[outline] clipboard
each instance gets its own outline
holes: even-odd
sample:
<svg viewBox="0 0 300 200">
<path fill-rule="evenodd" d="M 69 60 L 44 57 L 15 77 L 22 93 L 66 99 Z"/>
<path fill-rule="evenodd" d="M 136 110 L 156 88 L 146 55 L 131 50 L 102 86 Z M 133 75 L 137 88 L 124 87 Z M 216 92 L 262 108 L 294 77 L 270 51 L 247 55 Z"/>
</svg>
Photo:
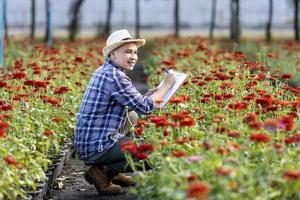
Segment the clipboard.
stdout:
<svg viewBox="0 0 300 200">
<path fill-rule="evenodd" d="M 168 73 L 173 73 L 175 78 L 175 82 L 173 86 L 168 90 L 158 108 L 164 108 L 165 106 L 178 89 L 179 89 L 186 79 L 187 79 L 188 75 L 184 73 L 180 72 L 179 72 L 172 70 L 173 71 Z M 158 88 L 163 84 L 164 80 L 164 78 L 160 83 L 157 88 Z"/>
</svg>

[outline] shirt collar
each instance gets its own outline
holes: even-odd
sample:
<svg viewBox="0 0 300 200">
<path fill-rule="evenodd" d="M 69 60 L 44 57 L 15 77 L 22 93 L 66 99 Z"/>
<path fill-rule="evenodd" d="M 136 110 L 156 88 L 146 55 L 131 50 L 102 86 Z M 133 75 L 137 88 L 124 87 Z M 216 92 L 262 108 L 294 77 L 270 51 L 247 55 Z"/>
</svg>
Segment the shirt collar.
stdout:
<svg viewBox="0 0 300 200">
<path fill-rule="evenodd" d="M 108 58 L 106 59 L 106 63 L 107 63 L 120 70 L 123 72 L 126 71 L 118 65 L 113 62 L 112 59 Z"/>
</svg>

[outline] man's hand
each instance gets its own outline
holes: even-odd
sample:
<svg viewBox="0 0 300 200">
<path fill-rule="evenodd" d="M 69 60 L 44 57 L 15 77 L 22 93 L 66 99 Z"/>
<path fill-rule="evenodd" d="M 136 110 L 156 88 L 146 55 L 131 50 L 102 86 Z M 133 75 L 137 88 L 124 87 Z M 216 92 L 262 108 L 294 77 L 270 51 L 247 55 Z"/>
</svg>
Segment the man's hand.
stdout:
<svg viewBox="0 0 300 200">
<path fill-rule="evenodd" d="M 165 85 L 169 90 L 175 83 L 175 77 L 171 70 L 169 70 L 169 73 L 168 71 L 164 80 L 163 85 Z"/>
<path fill-rule="evenodd" d="M 146 96 L 150 96 L 155 93 L 158 89 L 159 88 L 154 88 L 149 90 L 148 90 L 146 94 L 144 95 Z"/>
</svg>

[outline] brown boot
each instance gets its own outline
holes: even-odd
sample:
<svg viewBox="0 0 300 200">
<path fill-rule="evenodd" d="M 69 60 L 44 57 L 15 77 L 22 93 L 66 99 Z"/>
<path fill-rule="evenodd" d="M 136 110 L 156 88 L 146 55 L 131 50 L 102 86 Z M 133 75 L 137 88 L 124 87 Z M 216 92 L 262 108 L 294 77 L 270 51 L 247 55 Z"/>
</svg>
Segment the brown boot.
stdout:
<svg viewBox="0 0 300 200">
<path fill-rule="evenodd" d="M 112 180 L 113 183 L 121 186 L 131 186 L 135 185 L 135 182 L 133 181 L 131 176 L 126 176 L 125 174 L 119 173 L 119 174 L 113 177 Z"/>
<path fill-rule="evenodd" d="M 99 194 L 103 194 L 114 195 L 122 194 L 123 192 L 120 186 L 118 185 L 113 184 L 107 174 L 107 169 L 105 168 L 104 167 L 99 169 L 99 168 L 95 166 L 91 166 L 88 170 L 84 175 L 85 180 L 90 184 L 93 184 L 97 190 Z"/>
</svg>

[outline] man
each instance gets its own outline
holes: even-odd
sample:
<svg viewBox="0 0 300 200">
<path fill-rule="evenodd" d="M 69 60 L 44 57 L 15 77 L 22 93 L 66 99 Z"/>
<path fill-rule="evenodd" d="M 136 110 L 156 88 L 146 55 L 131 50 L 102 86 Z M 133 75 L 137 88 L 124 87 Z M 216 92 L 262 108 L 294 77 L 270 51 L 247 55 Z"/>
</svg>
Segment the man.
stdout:
<svg viewBox="0 0 300 200">
<path fill-rule="evenodd" d="M 129 171 L 124 154 L 120 148 L 120 143 L 133 139 L 127 135 L 131 127 L 135 125 L 138 117 L 137 112 L 145 114 L 149 114 L 158 106 L 160 101 L 169 89 L 174 83 L 174 76 L 170 73 L 168 73 L 162 86 L 150 96 L 143 95 L 138 92 L 124 72 L 133 69 L 138 59 L 137 52 L 138 48 L 145 44 L 145 39 L 133 39 L 129 32 L 124 29 L 113 32 L 108 38 L 102 52 L 106 59 L 105 63 L 94 72 L 88 85 L 81 103 L 80 110 L 77 116 L 77 120 L 74 141 L 79 158 L 91 166 L 84 176 L 86 181 L 95 186 L 99 194 L 118 194 L 122 193 L 121 186 L 134 184 L 130 176 L 126 176 L 122 173 Z M 127 107 L 132 111 L 126 116 L 128 112 Z"/>
</svg>

